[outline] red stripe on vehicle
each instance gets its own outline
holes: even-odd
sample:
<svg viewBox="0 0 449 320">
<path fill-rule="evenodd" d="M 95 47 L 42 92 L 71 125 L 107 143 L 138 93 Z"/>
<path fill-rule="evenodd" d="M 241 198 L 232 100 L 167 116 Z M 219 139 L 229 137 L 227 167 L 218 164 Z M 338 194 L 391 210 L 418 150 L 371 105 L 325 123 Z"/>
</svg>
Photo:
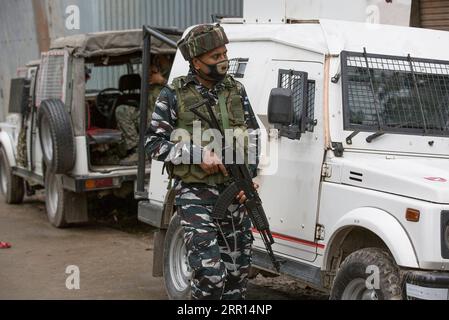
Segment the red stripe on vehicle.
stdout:
<svg viewBox="0 0 449 320">
<path fill-rule="evenodd" d="M 325 245 L 297 238 L 286 235 L 281 234 L 279 233 L 271 232 L 273 237 L 273 238 L 291 242 L 298 243 L 304 245 L 322 249 L 326 248 L 325 247 Z M 260 233 L 254 228 L 252 228 L 252 232 L 255 233 Z"/>
</svg>

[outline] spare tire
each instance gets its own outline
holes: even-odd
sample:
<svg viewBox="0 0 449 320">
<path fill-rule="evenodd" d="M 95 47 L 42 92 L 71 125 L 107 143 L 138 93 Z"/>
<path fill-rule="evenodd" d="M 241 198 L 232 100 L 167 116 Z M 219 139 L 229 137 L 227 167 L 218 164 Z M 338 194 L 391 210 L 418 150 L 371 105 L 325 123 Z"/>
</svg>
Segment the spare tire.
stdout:
<svg viewBox="0 0 449 320">
<path fill-rule="evenodd" d="M 39 108 L 38 115 L 38 125 L 40 142 L 44 160 L 48 170 L 56 174 L 63 174 L 68 172 L 74 167 L 76 155 L 75 152 L 74 133 L 70 116 L 64 104 L 59 99 L 50 99 L 42 102 Z"/>
</svg>

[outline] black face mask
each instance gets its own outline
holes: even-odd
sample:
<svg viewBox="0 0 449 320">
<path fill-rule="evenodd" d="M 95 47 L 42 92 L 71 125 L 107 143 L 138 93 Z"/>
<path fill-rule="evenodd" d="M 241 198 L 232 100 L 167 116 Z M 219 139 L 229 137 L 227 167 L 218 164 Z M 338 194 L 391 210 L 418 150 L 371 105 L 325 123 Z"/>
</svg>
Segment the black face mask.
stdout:
<svg viewBox="0 0 449 320">
<path fill-rule="evenodd" d="M 197 70 L 198 75 L 204 79 L 210 81 L 214 81 L 218 82 L 223 80 L 225 77 L 229 68 L 229 60 L 224 60 L 215 64 L 209 65 L 200 60 L 203 64 L 207 66 L 209 70 L 210 71 L 206 74 L 200 70 Z"/>
</svg>

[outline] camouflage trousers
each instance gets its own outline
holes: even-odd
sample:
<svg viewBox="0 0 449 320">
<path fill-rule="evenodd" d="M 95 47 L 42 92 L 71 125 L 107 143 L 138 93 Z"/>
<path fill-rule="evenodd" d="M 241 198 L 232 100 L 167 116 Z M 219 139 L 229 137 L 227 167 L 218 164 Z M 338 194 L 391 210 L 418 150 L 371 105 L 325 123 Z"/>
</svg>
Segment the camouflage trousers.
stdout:
<svg viewBox="0 0 449 320">
<path fill-rule="evenodd" d="M 196 300 L 203 299 L 219 300 L 238 299 L 245 299 L 249 271 L 251 263 L 251 256 L 253 237 L 251 230 L 251 222 L 243 206 L 239 205 L 232 205 L 228 210 L 227 216 L 222 220 L 215 220 L 211 218 L 213 206 L 201 204 L 182 205 L 180 210 L 181 222 L 184 229 L 184 237 L 187 253 L 188 262 L 193 272 L 191 284 L 192 298 Z"/>
<path fill-rule="evenodd" d="M 131 106 L 125 105 L 121 105 L 117 107 L 115 112 L 116 116 L 116 120 L 118 129 L 122 132 L 123 142 L 127 151 L 129 151 L 137 147 L 139 139 L 139 119 L 140 113 L 138 108 Z"/>
</svg>

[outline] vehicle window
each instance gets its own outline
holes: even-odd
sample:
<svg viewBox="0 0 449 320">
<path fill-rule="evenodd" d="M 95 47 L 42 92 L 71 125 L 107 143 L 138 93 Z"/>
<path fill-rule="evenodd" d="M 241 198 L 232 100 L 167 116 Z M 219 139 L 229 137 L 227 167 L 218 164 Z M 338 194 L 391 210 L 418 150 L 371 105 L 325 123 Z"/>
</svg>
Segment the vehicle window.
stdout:
<svg viewBox="0 0 449 320">
<path fill-rule="evenodd" d="M 136 74 L 140 74 L 142 77 L 142 64 L 140 63 L 134 63 L 131 65 L 132 71 L 132 72 Z"/>
<path fill-rule="evenodd" d="M 244 78 L 245 73 L 246 69 L 249 59 L 247 58 L 235 58 L 229 60 L 229 67 L 228 74 L 232 75 L 235 78 Z"/>
<path fill-rule="evenodd" d="M 37 67 L 32 67 L 28 69 L 27 72 L 27 79 L 34 79 L 36 75 Z"/>
<path fill-rule="evenodd" d="M 397 57 L 347 52 L 342 52 L 342 72 L 345 115 L 345 129 L 356 130 L 376 131 L 380 129 L 386 132 L 413 133 L 436 135 L 449 135 L 449 62 L 420 59 L 409 57 Z"/>
<path fill-rule="evenodd" d="M 119 85 L 119 81 L 121 76 L 128 74 L 128 69 L 126 64 L 122 65 L 110 66 L 96 66 L 93 64 L 86 64 L 86 67 L 91 71 L 89 80 L 86 84 L 86 93 L 95 93 L 107 88 L 114 88 L 118 89 Z"/>
</svg>

